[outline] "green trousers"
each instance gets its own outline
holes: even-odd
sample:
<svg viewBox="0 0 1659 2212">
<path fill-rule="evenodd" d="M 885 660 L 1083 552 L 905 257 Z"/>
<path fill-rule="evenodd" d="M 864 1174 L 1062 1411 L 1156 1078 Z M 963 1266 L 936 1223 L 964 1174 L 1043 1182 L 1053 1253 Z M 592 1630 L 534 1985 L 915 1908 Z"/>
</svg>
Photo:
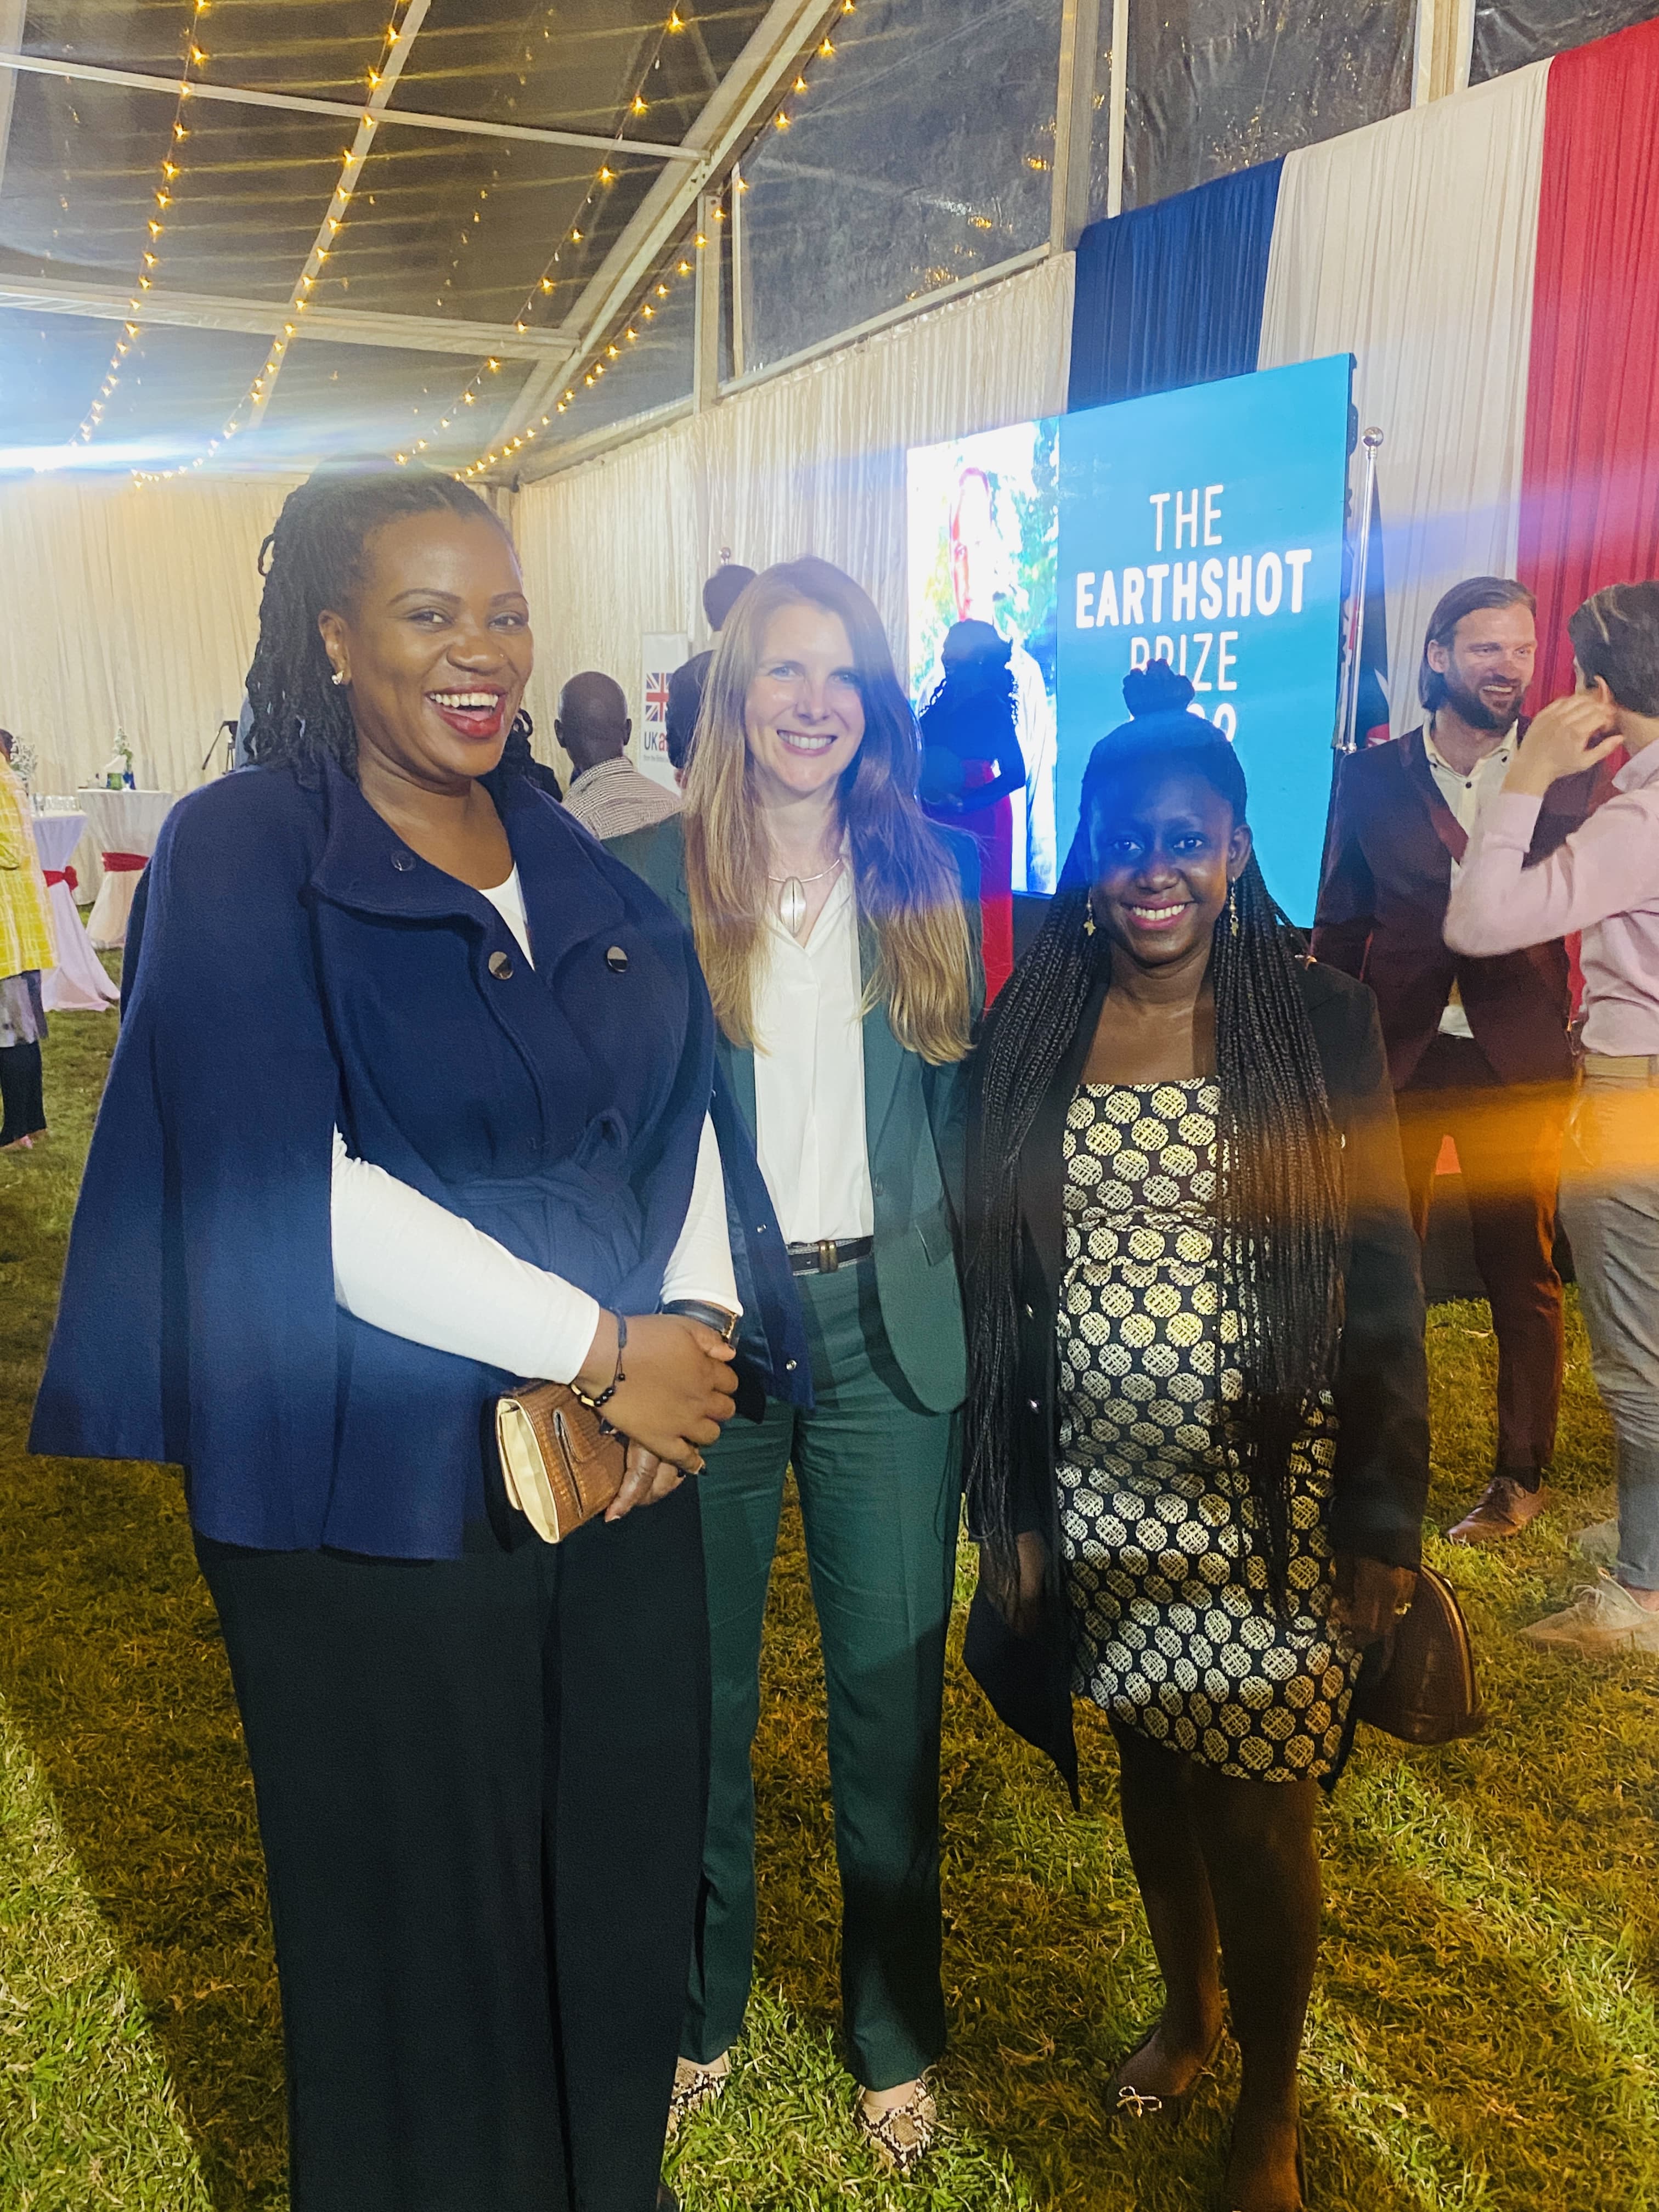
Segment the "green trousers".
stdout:
<svg viewBox="0 0 1659 2212">
<path fill-rule="evenodd" d="M 750 1991 L 755 1936 L 755 1810 L 750 1753 L 758 1718 L 761 1631 L 787 1469 L 793 1463 L 828 1685 L 830 1763 L 842 1899 L 842 1988 L 847 2063 L 865 2087 L 888 2088 L 918 2075 L 944 2049 L 945 2019 L 940 1977 L 939 1789 L 942 1678 L 960 1505 L 957 1416 L 927 1411 L 909 1391 L 887 1345 L 871 1261 L 800 1281 L 812 1352 L 816 1407 L 807 1413 L 770 1401 L 763 1422 L 733 1421 L 712 1449 L 699 1484 L 708 1595 L 713 1687 L 711 1787 L 702 1884 L 683 2053 L 707 2063 L 738 2040 Z"/>
</svg>

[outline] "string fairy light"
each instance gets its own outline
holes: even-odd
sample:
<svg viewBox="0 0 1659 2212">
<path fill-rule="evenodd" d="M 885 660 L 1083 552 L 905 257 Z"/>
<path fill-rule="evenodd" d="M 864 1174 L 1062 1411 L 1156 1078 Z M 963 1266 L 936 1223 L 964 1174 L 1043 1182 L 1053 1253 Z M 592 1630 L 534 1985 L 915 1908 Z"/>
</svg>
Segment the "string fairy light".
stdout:
<svg viewBox="0 0 1659 2212">
<path fill-rule="evenodd" d="M 140 482 L 163 482 L 205 465 L 226 444 L 263 418 L 293 339 L 301 333 L 313 292 L 347 219 L 351 199 L 362 178 L 368 151 L 394 87 L 429 6 L 429 0 L 401 0 L 404 13 L 386 26 L 377 64 L 368 71 L 368 96 L 354 143 L 342 153 L 340 173 L 302 271 L 295 282 L 261 369 L 205 449 L 188 462 L 161 471 L 134 471 Z"/>
<path fill-rule="evenodd" d="M 689 28 L 689 15 L 680 5 L 674 5 L 664 22 L 630 96 L 624 101 L 609 151 L 594 174 L 563 235 L 535 279 L 514 319 L 514 327 L 520 335 L 528 332 L 541 301 L 556 290 L 568 249 L 591 246 L 595 227 L 589 218 L 607 189 L 618 179 L 611 157 L 627 151 L 629 121 L 647 115 L 651 106 L 645 94 L 652 76 L 659 67 L 666 40 Z M 438 421 L 439 432 L 449 431 L 458 422 L 461 406 L 476 405 L 490 377 L 500 372 L 500 361 L 485 361 L 475 372 Z M 551 412 L 503 442 L 492 457 L 495 462 L 534 440 L 552 421 Z M 410 441 L 392 457 L 400 466 L 426 450 L 429 441 L 423 438 Z M 459 477 L 474 476 L 491 463 L 483 459 L 452 471 Z M 570 258 L 581 262 L 586 256 L 578 252 Z"/>
<path fill-rule="evenodd" d="M 107 404 L 119 381 L 126 361 L 142 333 L 143 295 L 151 289 L 161 259 L 161 242 L 166 232 L 165 217 L 177 198 L 175 188 L 183 168 L 180 149 L 190 135 L 185 122 L 185 110 L 192 90 L 192 74 L 200 75 L 210 58 L 198 43 L 201 19 L 209 10 L 211 0 L 186 0 L 188 21 L 174 112 L 164 153 L 158 166 L 159 181 L 154 193 L 154 211 L 146 224 L 147 240 L 121 337 L 116 341 L 102 385 L 77 429 L 75 441 L 88 445 L 102 424 Z"/>
<path fill-rule="evenodd" d="M 625 345 L 638 341 L 637 323 L 655 319 L 661 301 L 671 298 L 675 280 L 694 276 L 696 264 L 687 257 L 687 240 L 683 237 L 668 252 L 626 311 L 596 343 L 585 360 L 568 371 L 568 383 L 550 410 L 526 429 L 501 442 L 452 473 L 469 482 L 509 459 L 576 404 L 580 392 L 594 388 L 622 350 L 616 342 L 619 331 Z M 795 76 L 787 98 L 795 106 L 809 91 L 809 63 L 803 63 Z M 813 61 L 831 61 L 837 52 L 834 41 L 826 33 L 813 51 Z M 787 131 L 793 122 L 792 107 L 787 104 L 774 113 L 770 128 Z M 721 225 L 726 220 L 726 209 L 718 198 L 711 210 L 713 222 Z M 701 253 L 711 241 L 700 231 L 689 241 L 693 250 Z M 665 32 L 686 27 L 676 8 Z M 841 0 L 840 14 L 848 16 L 856 11 L 856 0 Z M 734 171 L 733 182 L 736 191 L 747 191 L 749 181 Z M 552 290 L 544 270 L 539 289 Z M 401 465 L 410 455 L 401 452 L 395 456 Z M 469 394 L 479 388 L 476 379 L 468 388 Z"/>
</svg>

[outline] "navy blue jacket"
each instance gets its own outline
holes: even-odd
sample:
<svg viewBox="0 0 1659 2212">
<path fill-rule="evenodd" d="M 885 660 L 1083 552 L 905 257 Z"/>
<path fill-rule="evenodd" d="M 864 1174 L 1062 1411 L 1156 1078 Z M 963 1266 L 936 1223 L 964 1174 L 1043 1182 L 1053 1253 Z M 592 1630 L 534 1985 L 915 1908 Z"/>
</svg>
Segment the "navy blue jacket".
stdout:
<svg viewBox="0 0 1659 2212">
<path fill-rule="evenodd" d="M 332 765 L 313 789 L 284 769 L 242 770 L 184 799 L 169 817 L 147 876 L 126 1008 L 76 1209 L 59 1313 L 30 1439 L 36 1451 L 176 1462 L 185 1468 L 192 1523 L 210 1538 L 264 1549 L 332 1547 L 391 1558 L 456 1557 L 465 1521 L 483 1512 L 486 1402 L 517 1378 L 359 1323 L 334 1304 L 330 1217 L 331 1137 L 477 1225 L 517 1254 L 623 1310 L 653 1310 L 688 1208 L 703 1115 L 714 1103 L 734 1220 L 740 1295 L 766 1318 L 762 1354 L 800 1360 L 799 1312 L 761 1181 L 730 1101 L 714 1098 L 714 1021 L 688 933 L 660 902 L 526 779 L 489 779 L 520 876 L 535 967 L 487 899 L 413 853 Z"/>
</svg>

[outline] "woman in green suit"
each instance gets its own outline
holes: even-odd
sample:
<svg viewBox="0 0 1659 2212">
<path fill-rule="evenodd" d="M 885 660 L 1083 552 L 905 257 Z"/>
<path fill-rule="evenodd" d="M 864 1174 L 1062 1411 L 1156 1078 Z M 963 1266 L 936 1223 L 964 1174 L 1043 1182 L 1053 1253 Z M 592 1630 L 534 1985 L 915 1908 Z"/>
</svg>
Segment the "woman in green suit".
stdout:
<svg viewBox="0 0 1659 2212">
<path fill-rule="evenodd" d="M 680 816 L 613 846 L 691 926 L 718 1019 L 723 1069 L 747 1119 L 800 1291 L 814 1364 L 810 1411 L 766 1400 L 712 1447 L 701 1485 L 714 1665 L 713 1770 L 701 1913 L 675 2105 L 681 2115 L 724 2087 L 750 1986 L 755 1925 L 752 1745 L 763 1620 L 787 1468 L 799 1495 L 829 1692 L 830 1768 L 843 1905 L 842 1974 L 847 2063 L 862 2087 L 855 2117 L 878 2150 L 902 2170 L 921 2158 L 935 2124 L 924 2073 L 943 2048 L 938 1823 L 940 1703 L 960 1498 L 957 1413 L 965 1392 L 965 1352 L 950 1200 L 962 1128 L 961 1066 L 981 1003 L 976 868 L 969 841 L 933 830 L 917 806 L 918 737 L 875 607 L 851 578 L 811 558 L 771 568 L 747 588 L 726 624 L 708 677 Z"/>
</svg>

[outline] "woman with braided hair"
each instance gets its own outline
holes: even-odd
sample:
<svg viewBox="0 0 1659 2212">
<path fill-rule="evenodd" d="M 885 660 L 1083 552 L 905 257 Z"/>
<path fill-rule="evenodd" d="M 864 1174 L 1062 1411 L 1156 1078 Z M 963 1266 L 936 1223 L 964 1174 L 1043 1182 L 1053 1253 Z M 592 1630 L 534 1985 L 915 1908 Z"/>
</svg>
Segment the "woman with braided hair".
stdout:
<svg viewBox="0 0 1659 2212">
<path fill-rule="evenodd" d="M 758 1360 L 791 1337 L 792 1287 L 728 1246 L 722 1162 L 743 1223 L 768 1223 L 757 1170 L 714 1091 L 714 1020 L 688 931 L 529 780 L 529 616 L 511 540 L 477 495 L 444 477 L 412 471 L 322 472 L 289 495 L 272 534 L 250 694 L 252 764 L 182 800 L 160 839 L 128 936 L 125 1015 L 90 1154 L 32 1442 L 37 1450 L 181 1464 L 198 1552 L 224 1632 L 258 1795 L 284 2013 L 295 2212 L 646 2212 L 672 2201 L 659 2181 L 702 1856 L 708 1724 L 708 1630 L 695 1472 L 733 1405 L 726 1324 L 747 1307 Z M 539 1540 L 483 1445 L 492 1400 L 521 1376 L 578 1383 L 629 1441 L 627 1480 L 611 1510 L 555 1547 Z"/>
<path fill-rule="evenodd" d="M 970 1111 L 966 1487 L 981 1562 L 967 1660 L 1004 1719 L 1052 1755 L 1077 1796 L 1073 1693 L 1103 1709 L 1118 1742 L 1124 1826 L 1167 1992 L 1161 2018 L 1109 2083 L 1108 2103 L 1127 2124 L 1182 2113 L 1221 2035 L 1223 1967 L 1243 2072 L 1223 2203 L 1243 2212 L 1291 2212 L 1302 2204 L 1296 2072 L 1319 1926 L 1315 1787 L 1340 1768 L 1361 1649 L 1386 1637 L 1413 1589 L 1429 1460 L 1422 1297 L 1382 1046 L 1369 992 L 1311 963 L 1269 895 L 1252 850 L 1243 771 L 1224 735 L 1186 711 L 1192 687 L 1160 662 L 1125 681 L 1133 720 L 1096 746 L 1084 779 L 1079 829 L 1047 921 L 997 1003 L 977 1058 Z"/>
</svg>

